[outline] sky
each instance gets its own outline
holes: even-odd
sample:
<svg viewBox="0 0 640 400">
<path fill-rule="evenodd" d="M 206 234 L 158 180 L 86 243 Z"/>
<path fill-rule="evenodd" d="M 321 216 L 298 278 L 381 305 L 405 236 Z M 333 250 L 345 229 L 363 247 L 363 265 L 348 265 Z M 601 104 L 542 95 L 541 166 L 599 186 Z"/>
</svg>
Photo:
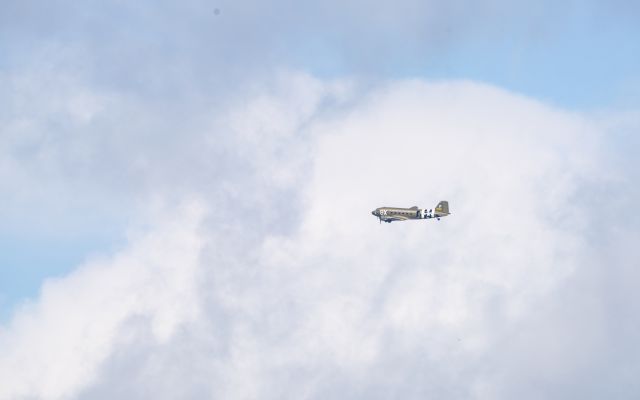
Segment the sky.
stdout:
<svg viewBox="0 0 640 400">
<path fill-rule="evenodd" d="M 204 398 L 209 399 L 359 398 L 527 399 L 604 398 L 637 399 L 640 389 L 639 307 L 640 217 L 633 211 L 640 200 L 640 165 L 636 156 L 640 143 L 640 6 L 624 1 L 507 2 L 503 1 L 296 2 L 122 1 L 8 1 L 3 1 L 0 20 L 0 399 Z M 378 206 L 431 207 L 448 199 L 452 215 L 442 220 L 381 224 L 369 213 Z"/>
</svg>

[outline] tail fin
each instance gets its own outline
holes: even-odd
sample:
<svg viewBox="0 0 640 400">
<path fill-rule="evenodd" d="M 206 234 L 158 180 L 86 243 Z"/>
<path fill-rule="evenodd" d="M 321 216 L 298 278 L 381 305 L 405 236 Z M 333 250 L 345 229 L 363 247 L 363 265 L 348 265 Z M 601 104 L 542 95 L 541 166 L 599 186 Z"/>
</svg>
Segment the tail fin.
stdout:
<svg viewBox="0 0 640 400">
<path fill-rule="evenodd" d="M 436 216 L 444 216 L 449 215 L 449 206 L 448 201 L 440 201 L 437 206 L 436 206 L 434 211 Z"/>
</svg>

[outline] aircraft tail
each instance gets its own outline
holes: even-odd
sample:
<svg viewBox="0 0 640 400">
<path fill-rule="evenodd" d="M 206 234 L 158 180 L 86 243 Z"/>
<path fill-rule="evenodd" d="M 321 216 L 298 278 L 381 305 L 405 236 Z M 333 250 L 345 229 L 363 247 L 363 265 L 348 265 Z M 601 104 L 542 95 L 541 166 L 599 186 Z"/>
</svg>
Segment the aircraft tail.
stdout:
<svg viewBox="0 0 640 400">
<path fill-rule="evenodd" d="M 449 211 L 449 206 L 448 201 L 440 201 L 437 206 L 436 206 L 434 211 L 436 216 L 445 216 L 450 214 Z"/>
</svg>

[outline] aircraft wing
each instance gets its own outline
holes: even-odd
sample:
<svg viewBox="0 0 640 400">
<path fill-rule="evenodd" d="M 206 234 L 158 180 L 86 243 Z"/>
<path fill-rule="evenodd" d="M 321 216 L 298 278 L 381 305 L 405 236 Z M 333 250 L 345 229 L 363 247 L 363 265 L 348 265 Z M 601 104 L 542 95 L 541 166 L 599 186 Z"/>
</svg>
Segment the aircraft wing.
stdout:
<svg viewBox="0 0 640 400">
<path fill-rule="evenodd" d="M 387 222 L 400 221 L 404 221 L 409 219 L 408 217 L 404 216 L 399 216 L 395 215 L 397 216 L 388 216 L 384 218 L 383 217 L 383 221 Z"/>
</svg>

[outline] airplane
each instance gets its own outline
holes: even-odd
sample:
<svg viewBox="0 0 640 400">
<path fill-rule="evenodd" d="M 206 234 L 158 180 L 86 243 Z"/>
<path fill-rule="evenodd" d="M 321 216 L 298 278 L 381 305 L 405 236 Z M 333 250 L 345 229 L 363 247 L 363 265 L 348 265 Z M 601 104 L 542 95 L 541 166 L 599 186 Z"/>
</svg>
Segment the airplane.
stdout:
<svg viewBox="0 0 640 400">
<path fill-rule="evenodd" d="M 390 223 L 394 221 L 401 221 L 419 219 L 427 219 L 436 218 L 438 221 L 442 217 L 450 215 L 448 201 L 440 201 L 435 209 L 419 209 L 416 205 L 410 208 L 382 207 L 377 208 L 371 213 L 375 216 L 378 217 L 380 222 L 384 221 L 385 222 Z"/>
</svg>

